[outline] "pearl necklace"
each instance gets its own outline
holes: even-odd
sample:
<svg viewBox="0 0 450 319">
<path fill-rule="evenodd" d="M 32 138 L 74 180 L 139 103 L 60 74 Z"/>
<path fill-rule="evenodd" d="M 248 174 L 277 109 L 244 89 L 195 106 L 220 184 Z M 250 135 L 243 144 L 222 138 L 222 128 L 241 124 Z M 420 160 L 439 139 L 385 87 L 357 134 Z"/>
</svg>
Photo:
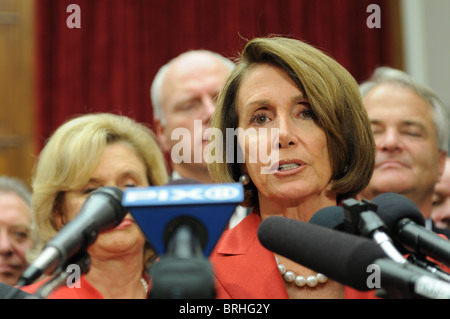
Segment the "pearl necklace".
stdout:
<svg viewBox="0 0 450 319">
<path fill-rule="evenodd" d="M 326 283 L 328 278 L 324 275 L 320 273 L 316 275 L 311 275 L 306 278 L 304 276 L 300 275 L 296 276 L 294 272 L 292 271 L 288 271 L 285 266 L 285 265 L 279 263 L 279 259 L 275 256 L 276 262 L 281 275 L 284 279 L 285 281 L 290 283 L 293 282 L 300 288 L 305 286 L 306 285 L 311 288 L 316 287 L 318 283 Z"/>
<path fill-rule="evenodd" d="M 143 287 L 145 292 L 145 296 L 147 296 L 149 286 L 145 279 L 143 278 L 141 278 L 140 281 Z"/>
</svg>

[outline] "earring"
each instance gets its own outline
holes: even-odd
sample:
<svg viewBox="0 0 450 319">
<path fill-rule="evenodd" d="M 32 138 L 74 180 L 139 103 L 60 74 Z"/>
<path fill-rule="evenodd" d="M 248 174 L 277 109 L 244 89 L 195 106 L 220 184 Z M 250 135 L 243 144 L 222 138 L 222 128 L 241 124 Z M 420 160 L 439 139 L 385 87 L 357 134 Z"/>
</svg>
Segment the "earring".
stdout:
<svg viewBox="0 0 450 319">
<path fill-rule="evenodd" d="M 239 177 L 239 182 L 245 186 L 249 184 L 250 182 L 250 177 L 246 174 L 245 173 L 243 174 Z"/>
</svg>

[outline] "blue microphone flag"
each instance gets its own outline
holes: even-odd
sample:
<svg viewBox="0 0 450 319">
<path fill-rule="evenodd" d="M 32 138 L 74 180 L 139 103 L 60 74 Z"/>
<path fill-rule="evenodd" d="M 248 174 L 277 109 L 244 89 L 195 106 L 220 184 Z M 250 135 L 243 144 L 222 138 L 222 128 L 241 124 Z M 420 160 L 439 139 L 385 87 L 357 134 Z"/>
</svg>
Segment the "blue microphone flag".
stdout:
<svg viewBox="0 0 450 319">
<path fill-rule="evenodd" d="M 178 219 L 194 219 L 202 223 L 206 231 L 207 238 L 203 253 L 205 257 L 209 256 L 229 221 L 237 205 L 244 201 L 243 186 L 239 183 L 211 184 L 204 184 L 200 184 L 152 186 L 143 188 L 129 188 L 125 189 L 121 205 L 128 209 L 146 237 L 159 255 L 163 255 L 166 251 L 165 233 L 172 222 Z"/>
</svg>

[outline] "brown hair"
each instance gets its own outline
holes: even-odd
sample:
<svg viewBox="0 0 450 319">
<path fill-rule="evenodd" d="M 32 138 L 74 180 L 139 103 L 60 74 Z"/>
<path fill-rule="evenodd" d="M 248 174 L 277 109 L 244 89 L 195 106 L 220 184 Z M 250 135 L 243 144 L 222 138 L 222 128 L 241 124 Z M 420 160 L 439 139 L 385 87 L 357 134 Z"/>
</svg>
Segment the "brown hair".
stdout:
<svg viewBox="0 0 450 319">
<path fill-rule="evenodd" d="M 243 78 L 254 64 L 269 64 L 283 69 L 304 93 L 310 102 L 311 108 L 315 115 L 317 124 L 324 130 L 328 140 L 328 148 L 331 156 L 333 173 L 331 178 L 332 188 L 338 195 L 338 200 L 356 195 L 369 183 L 373 171 L 375 159 L 375 146 L 369 120 L 360 95 L 357 82 L 342 66 L 333 59 L 314 47 L 299 40 L 281 37 L 271 37 L 267 38 L 257 38 L 248 42 L 238 60 L 236 67 L 229 77 L 218 97 L 218 101 L 215 113 L 211 121 L 211 126 L 225 132 L 227 128 L 238 128 L 238 115 L 236 105 L 238 92 Z M 234 154 L 238 153 L 236 141 L 227 141 L 224 133 L 224 141 L 220 143 L 223 150 L 223 161 L 216 161 L 209 164 L 210 173 L 213 179 L 218 182 L 237 182 L 241 174 L 240 164 L 233 160 L 228 159 L 224 146 L 231 142 L 235 147 Z M 251 183 L 245 187 L 246 200 L 244 205 L 253 206 L 258 204 L 256 187 Z M 220 147 L 217 141 L 212 140 L 212 147 Z"/>
</svg>

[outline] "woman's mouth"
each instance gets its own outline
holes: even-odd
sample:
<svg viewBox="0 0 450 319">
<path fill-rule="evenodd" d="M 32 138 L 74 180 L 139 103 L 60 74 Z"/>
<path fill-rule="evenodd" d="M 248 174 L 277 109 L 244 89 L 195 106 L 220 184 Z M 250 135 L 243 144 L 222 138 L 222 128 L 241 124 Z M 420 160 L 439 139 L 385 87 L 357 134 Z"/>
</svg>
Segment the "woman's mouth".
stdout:
<svg viewBox="0 0 450 319">
<path fill-rule="evenodd" d="M 302 165 L 295 163 L 287 163 L 289 164 L 284 164 L 280 165 L 279 164 L 278 171 L 285 171 L 294 169 Z"/>
<path fill-rule="evenodd" d="M 281 161 L 277 163 L 271 167 L 271 172 L 275 174 L 276 175 L 283 176 L 295 174 L 301 170 L 305 167 L 304 163 L 300 161 L 292 161 L 284 160 L 286 161 Z"/>
<path fill-rule="evenodd" d="M 125 217 L 118 225 L 114 227 L 103 231 L 103 233 L 106 233 L 118 230 L 126 229 L 127 228 L 136 222 L 131 218 L 133 217 L 125 216 Z"/>
<path fill-rule="evenodd" d="M 124 229 L 128 227 L 134 223 L 134 221 L 132 219 L 128 218 L 124 218 L 120 224 L 113 228 L 113 230 L 119 230 Z"/>
</svg>

